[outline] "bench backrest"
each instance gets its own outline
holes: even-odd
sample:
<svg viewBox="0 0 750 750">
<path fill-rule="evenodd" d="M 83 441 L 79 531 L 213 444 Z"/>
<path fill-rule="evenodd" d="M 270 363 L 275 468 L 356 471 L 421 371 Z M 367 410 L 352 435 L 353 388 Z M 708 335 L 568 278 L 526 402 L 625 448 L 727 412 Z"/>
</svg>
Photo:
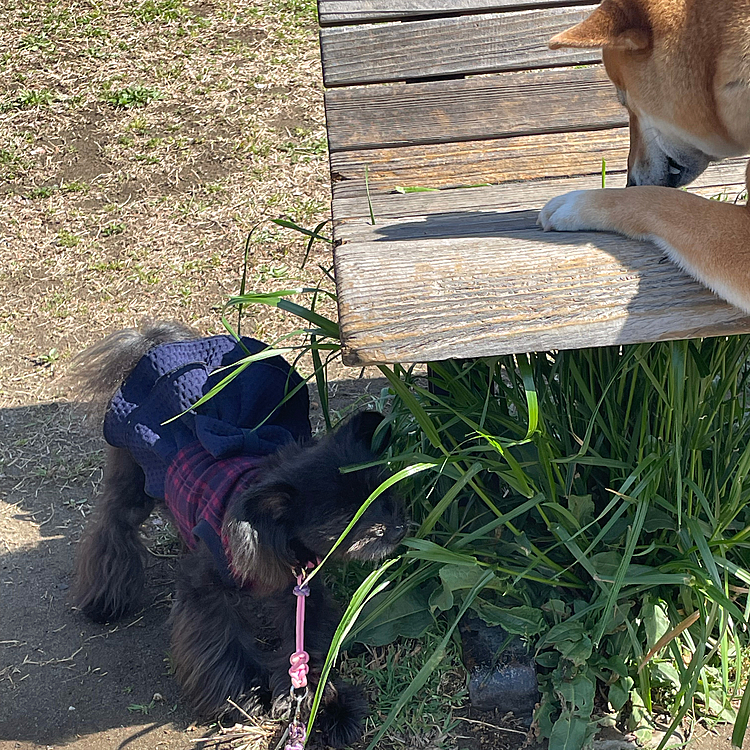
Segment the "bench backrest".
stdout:
<svg viewBox="0 0 750 750">
<path fill-rule="evenodd" d="M 332 169 L 336 198 L 355 194 L 363 190 L 364 166 L 369 165 L 370 188 L 408 186 L 444 187 L 598 173 L 604 159 L 621 170 L 627 150 L 626 115 L 604 73 L 598 50 L 548 50 L 548 38 L 586 17 L 596 5 L 532 0 L 320 0 L 321 44 Z"/>
</svg>

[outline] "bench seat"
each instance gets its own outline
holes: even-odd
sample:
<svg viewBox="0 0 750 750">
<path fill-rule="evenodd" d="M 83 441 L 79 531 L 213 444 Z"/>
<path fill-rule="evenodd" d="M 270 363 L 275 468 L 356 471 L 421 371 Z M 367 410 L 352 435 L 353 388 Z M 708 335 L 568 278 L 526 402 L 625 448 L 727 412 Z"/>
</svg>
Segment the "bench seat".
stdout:
<svg viewBox="0 0 750 750">
<path fill-rule="evenodd" d="M 333 199 L 334 259 L 345 362 L 352 365 L 424 361 L 750 332 L 750 319 L 677 269 L 654 246 L 603 233 L 543 233 L 535 226 L 537 212 L 549 198 L 570 190 L 601 187 L 603 159 L 608 187 L 624 186 L 628 142 L 626 113 L 618 102 L 594 50 L 547 50 L 548 38 L 582 19 L 596 6 L 540 0 L 319 0 Z M 734 200 L 744 189 L 744 160 L 712 165 L 690 189 L 706 196 Z"/>
</svg>

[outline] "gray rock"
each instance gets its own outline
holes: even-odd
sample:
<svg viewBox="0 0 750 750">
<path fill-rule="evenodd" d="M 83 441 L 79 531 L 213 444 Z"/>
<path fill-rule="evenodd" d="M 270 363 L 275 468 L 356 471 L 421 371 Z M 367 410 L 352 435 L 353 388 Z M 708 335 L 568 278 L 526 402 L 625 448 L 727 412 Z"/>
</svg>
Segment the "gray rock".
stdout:
<svg viewBox="0 0 750 750">
<path fill-rule="evenodd" d="M 476 616 L 465 616 L 459 626 L 463 645 L 463 662 L 469 674 L 469 695 L 472 708 L 483 711 L 494 711 L 503 716 L 509 712 L 528 726 L 531 722 L 535 706 L 539 699 L 536 669 L 533 656 L 519 637 L 509 639 L 508 634 L 500 627 L 490 627 Z"/>
</svg>

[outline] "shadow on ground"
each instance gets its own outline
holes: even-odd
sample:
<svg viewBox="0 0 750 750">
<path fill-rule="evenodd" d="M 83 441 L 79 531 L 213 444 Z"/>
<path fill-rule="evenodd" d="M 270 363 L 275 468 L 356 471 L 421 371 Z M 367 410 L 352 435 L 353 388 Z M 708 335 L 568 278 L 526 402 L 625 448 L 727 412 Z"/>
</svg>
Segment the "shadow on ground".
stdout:
<svg viewBox="0 0 750 750">
<path fill-rule="evenodd" d="M 53 746 L 91 739 L 89 747 L 175 748 L 193 745 L 184 733 L 190 718 L 179 702 L 176 686 L 168 672 L 168 631 L 166 625 L 172 588 L 174 559 L 149 558 L 149 583 L 143 611 L 121 623 L 105 627 L 89 622 L 74 610 L 69 601 L 74 548 L 100 476 L 102 442 L 80 408 L 65 403 L 0 410 L 0 580 L 2 604 L 0 611 L 0 746 L 18 748 Z"/>
</svg>

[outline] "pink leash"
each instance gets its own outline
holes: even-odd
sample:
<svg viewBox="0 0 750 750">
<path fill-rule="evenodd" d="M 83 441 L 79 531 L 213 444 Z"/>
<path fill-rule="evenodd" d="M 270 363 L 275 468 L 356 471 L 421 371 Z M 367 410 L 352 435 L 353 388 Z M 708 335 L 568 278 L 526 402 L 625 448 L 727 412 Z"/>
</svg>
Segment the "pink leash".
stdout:
<svg viewBox="0 0 750 750">
<path fill-rule="evenodd" d="M 309 656 L 304 647 L 305 601 L 310 592 L 308 585 L 304 583 L 307 574 L 303 571 L 297 575 L 297 584 L 294 588 L 294 593 L 297 598 L 296 607 L 296 650 L 290 657 L 290 665 L 289 673 L 292 685 L 291 692 L 296 701 L 296 707 L 294 716 L 287 730 L 287 742 L 285 750 L 304 750 L 306 739 L 306 727 L 299 720 L 300 706 L 306 692 L 298 695 L 295 694 L 295 690 L 299 690 L 307 687 L 307 680 Z M 312 562 L 307 567 L 313 567 Z"/>
<path fill-rule="evenodd" d="M 304 649 L 305 600 L 310 593 L 308 585 L 304 584 L 305 574 L 301 573 L 297 577 L 297 584 L 294 588 L 294 593 L 297 598 L 296 609 L 296 650 L 290 657 L 290 667 L 289 672 L 293 688 L 298 689 L 307 687 L 307 675 L 309 671 L 309 655 Z"/>
</svg>

